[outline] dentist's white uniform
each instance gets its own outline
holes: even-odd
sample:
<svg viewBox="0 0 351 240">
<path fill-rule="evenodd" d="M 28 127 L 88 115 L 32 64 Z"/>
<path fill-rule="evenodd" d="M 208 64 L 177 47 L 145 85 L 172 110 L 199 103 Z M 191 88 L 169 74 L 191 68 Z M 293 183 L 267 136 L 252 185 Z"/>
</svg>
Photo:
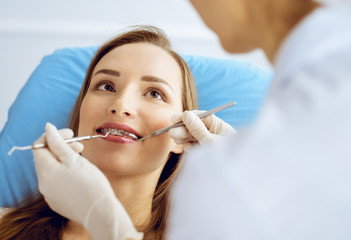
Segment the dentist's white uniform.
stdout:
<svg viewBox="0 0 351 240">
<path fill-rule="evenodd" d="M 187 155 L 184 167 L 177 181 L 172 194 L 173 207 L 170 216 L 170 226 L 167 239 L 173 240 L 186 239 L 236 239 L 285 239 L 351 239 L 351 9 L 350 4 L 338 5 L 326 7 L 317 10 L 301 22 L 286 39 L 280 51 L 275 65 L 276 75 L 267 101 L 256 124 L 250 131 L 242 133 L 211 146 L 199 147 Z"/>
</svg>

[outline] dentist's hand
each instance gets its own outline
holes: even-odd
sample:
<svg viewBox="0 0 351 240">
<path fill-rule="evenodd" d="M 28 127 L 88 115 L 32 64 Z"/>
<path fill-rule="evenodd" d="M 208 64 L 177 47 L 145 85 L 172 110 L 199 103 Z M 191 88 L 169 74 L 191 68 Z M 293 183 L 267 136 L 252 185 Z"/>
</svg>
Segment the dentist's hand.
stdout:
<svg viewBox="0 0 351 240">
<path fill-rule="evenodd" d="M 66 217 L 83 225 L 88 231 L 92 239 L 116 239 L 120 240 L 129 239 L 142 239 L 143 234 L 136 231 L 132 222 L 124 208 L 115 195 L 109 182 L 103 173 L 94 165 L 78 153 L 83 150 L 83 146 L 80 142 L 68 145 L 63 139 L 73 138 L 73 131 L 66 129 L 59 131 L 51 124 L 46 124 L 46 133 L 38 139 L 36 143 L 46 143 L 49 148 L 35 149 L 33 151 L 35 165 L 38 177 L 38 181 L 39 189 L 49 206 L 56 212 Z"/>
<path fill-rule="evenodd" d="M 193 110 L 195 111 L 186 111 L 182 113 L 176 114 L 172 116 L 172 122 L 176 123 L 182 120 L 185 125 L 184 127 L 172 128 L 169 132 L 170 137 L 174 139 L 176 143 L 184 145 L 184 151 L 186 151 L 195 144 L 199 143 L 201 144 L 213 141 L 225 135 L 235 134 L 236 130 L 230 126 L 230 125 L 214 115 L 211 115 L 202 119 L 201 119 L 196 115 L 205 111 Z"/>
</svg>

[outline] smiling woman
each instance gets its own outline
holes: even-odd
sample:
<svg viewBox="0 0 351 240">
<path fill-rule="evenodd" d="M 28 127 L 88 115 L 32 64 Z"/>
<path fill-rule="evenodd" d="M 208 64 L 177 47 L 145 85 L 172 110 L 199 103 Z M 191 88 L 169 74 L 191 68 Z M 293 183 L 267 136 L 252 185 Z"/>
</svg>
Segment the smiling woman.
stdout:
<svg viewBox="0 0 351 240">
<path fill-rule="evenodd" d="M 171 115 L 184 111 L 181 100 L 182 78 L 179 66 L 172 56 L 162 49 L 149 43 L 132 43 L 115 48 L 104 56 L 95 67 L 89 88 L 81 104 L 78 135 L 89 135 L 94 134 L 101 129 L 116 129 L 126 131 L 140 137 L 148 135 L 157 130 L 172 124 Z M 136 144 L 127 144 L 136 142 L 135 140 L 110 134 L 106 139 L 110 144 L 103 141 L 91 141 L 86 143 L 86 148 L 83 155 L 96 165 L 108 175 L 123 174 L 143 174 L 156 171 L 159 176 L 167 157 L 171 153 L 181 153 L 181 146 L 174 143 L 167 134 Z M 109 74 L 100 72 L 107 69 L 109 73 L 114 69 L 118 69 L 119 74 Z M 161 79 L 158 81 L 144 81 L 148 80 Z M 127 143 L 118 145 L 113 143 Z M 102 157 L 100 151 L 104 152 Z"/>
<path fill-rule="evenodd" d="M 144 233 L 144 239 L 162 239 L 166 226 L 166 218 L 169 204 L 168 197 L 170 185 L 179 170 L 180 157 L 183 151 L 182 145 L 176 144 L 167 133 L 141 142 L 129 136 L 134 135 L 138 137 L 146 136 L 159 129 L 172 124 L 171 119 L 172 115 L 188 110 L 197 109 L 197 101 L 195 85 L 189 69 L 184 61 L 178 54 L 171 50 L 169 41 L 160 29 L 152 27 L 138 27 L 128 32 L 121 34 L 104 45 L 98 50 L 87 71 L 86 77 L 72 113 L 70 127 L 76 136 L 103 134 L 107 131 L 111 133 L 106 139 L 101 138 L 87 141 L 81 154 L 101 170 L 110 182 L 114 192 L 126 210 L 137 230 Z M 39 197 L 31 200 L 19 208 L 8 212 L 0 221 L 0 239 L 64 239 L 77 238 L 82 239 L 89 238 L 89 234 L 83 226 L 56 213 L 49 208 L 43 197 Z M 112 134 L 118 132 L 123 134 Z"/>
</svg>

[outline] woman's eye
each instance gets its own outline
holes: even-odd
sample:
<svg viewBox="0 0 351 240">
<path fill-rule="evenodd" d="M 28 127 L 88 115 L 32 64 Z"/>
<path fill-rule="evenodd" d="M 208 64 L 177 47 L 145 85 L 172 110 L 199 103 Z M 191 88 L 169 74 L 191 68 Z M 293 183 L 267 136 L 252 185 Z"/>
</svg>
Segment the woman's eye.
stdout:
<svg viewBox="0 0 351 240">
<path fill-rule="evenodd" d="M 98 90 L 106 91 L 115 92 L 114 85 L 110 83 L 102 82 L 97 85 L 97 90 Z"/>
<path fill-rule="evenodd" d="M 161 91 L 152 89 L 153 90 L 149 90 L 145 95 L 148 97 L 153 98 L 159 100 L 164 100 L 165 102 L 165 98 L 162 92 Z"/>
</svg>

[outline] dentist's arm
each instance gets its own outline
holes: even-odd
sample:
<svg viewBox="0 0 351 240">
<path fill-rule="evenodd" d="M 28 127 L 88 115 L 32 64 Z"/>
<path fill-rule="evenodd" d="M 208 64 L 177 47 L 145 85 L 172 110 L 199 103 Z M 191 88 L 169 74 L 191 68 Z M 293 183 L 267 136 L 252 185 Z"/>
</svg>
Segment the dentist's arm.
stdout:
<svg viewBox="0 0 351 240">
<path fill-rule="evenodd" d="M 184 127 L 175 128 L 170 130 L 169 133 L 170 137 L 174 139 L 176 143 L 180 144 L 184 144 L 184 150 L 186 151 L 193 145 L 197 143 L 203 144 L 204 143 L 214 141 L 222 136 L 234 134 L 236 133 L 236 130 L 230 126 L 230 125 L 214 115 L 211 115 L 202 119 L 201 119 L 196 115 L 205 111 L 199 111 L 195 110 L 193 111 L 186 111 L 182 113 L 176 114 L 172 116 L 172 121 L 175 122 L 183 121 L 185 125 Z"/>
<path fill-rule="evenodd" d="M 136 231 L 130 218 L 122 205 L 116 197 L 109 182 L 105 176 L 96 166 L 92 164 L 78 153 L 83 149 L 82 144 L 76 143 L 71 146 L 64 142 L 64 138 L 72 138 L 73 132 L 69 130 L 65 130 L 60 134 L 53 125 L 47 123 L 46 132 L 36 143 L 47 143 L 48 148 L 37 149 L 33 150 L 35 165 L 38 177 L 38 181 L 39 189 L 51 209 L 60 214 L 83 225 L 89 233 L 92 239 L 113 239 L 117 240 L 134 239 L 142 239 L 143 234 Z"/>
</svg>

